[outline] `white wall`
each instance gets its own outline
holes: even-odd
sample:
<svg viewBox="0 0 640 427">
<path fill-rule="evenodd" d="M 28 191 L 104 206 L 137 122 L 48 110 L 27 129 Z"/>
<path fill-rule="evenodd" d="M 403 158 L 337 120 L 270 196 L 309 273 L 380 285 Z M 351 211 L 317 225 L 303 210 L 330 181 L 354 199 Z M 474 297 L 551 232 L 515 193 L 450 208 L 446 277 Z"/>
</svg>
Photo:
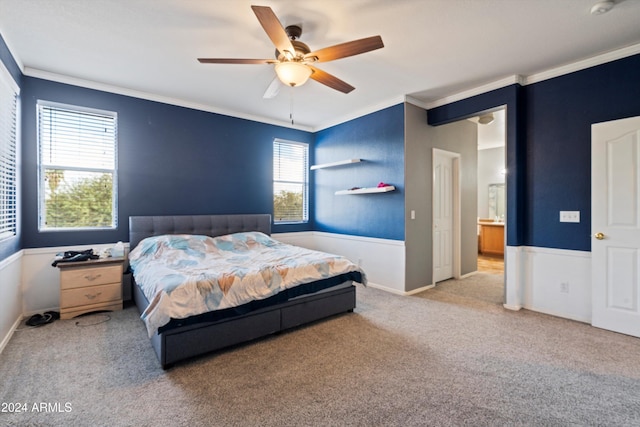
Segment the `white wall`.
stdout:
<svg viewBox="0 0 640 427">
<path fill-rule="evenodd" d="M 505 260 L 507 287 L 507 291 L 505 307 L 512 309 L 526 308 L 530 310 L 588 323 L 591 323 L 591 307 L 592 303 L 591 286 L 591 252 L 544 248 L 528 247 L 507 247 Z"/>
<path fill-rule="evenodd" d="M 22 309 L 23 301 L 21 291 L 21 274 L 22 250 L 0 262 L 0 352 L 2 352 L 22 318 L 23 308 Z"/>
<path fill-rule="evenodd" d="M 367 275 L 368 286 L 379 288 L 394 293 L 405 294 L 404 286 L 405 282 L 404 273 L 405 269 L 404 260 L 405 245 L 402 241 L 355 236 L 318 232 L 308 232 L 304 233 L 282 233 L 274 234 L 273 238 L 286 243 L 293 244 L 303 247 L 344 256 L 356 264 L 360 265 Z"/>
</svg>

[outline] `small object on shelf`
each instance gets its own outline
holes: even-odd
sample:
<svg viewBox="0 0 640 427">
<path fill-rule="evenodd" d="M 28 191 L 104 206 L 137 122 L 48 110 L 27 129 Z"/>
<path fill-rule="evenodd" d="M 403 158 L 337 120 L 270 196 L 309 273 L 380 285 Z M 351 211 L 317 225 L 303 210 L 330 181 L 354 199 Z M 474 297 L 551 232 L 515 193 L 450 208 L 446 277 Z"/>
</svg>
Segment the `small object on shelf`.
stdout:
<svg viewBox="0 0 640 427">
<path fill-rule="evenodd" d="M 335 191 L 335 195 L 364 194 L 373 193 L 381 193 L 393 191 L 395 190 L 395 186 L 391 185 L 387 185 L 382 187 L 362 188 L 358 188 L 354 189 Z"/>
<path fill-rule="evenodd" d="M 314 165 L 309 168 L 313 170 L 332 167 L 344 165 L 354 163 L 358 163 L 362 161 L 361 159 L 349 159 L 345 160 L 339 161 L 329 163 Z"/>
</svg>

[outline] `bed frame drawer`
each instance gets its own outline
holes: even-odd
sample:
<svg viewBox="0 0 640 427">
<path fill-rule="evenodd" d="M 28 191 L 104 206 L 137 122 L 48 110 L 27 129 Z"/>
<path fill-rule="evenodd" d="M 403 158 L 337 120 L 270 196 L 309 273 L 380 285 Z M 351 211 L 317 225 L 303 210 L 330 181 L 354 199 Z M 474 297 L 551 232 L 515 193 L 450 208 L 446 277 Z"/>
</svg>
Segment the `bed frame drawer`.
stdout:
<svg viewBox="0 0 640 427">
<path fill-rule="evenodd" d="M 252 340 L 278 332 L 280 328 L 280 314 L 278 310 L 270 310 L 240 318 L 233 321 L 223 321 L 203 327 L 196 328 L 173 334 L 169 331 L 162 334 L 164 354 L 159 357 L 162 365 L 172 364 L 187 357 L 191 357 Z"/>
<path fill-rule="evenodd" d="M 281 309 L 281 326 L 282 330 L 292 328 L 337 314 L 352 311 L 356 305 L 356 301 L 355 286 L 351 286 L 340 291 L 331 293 L 315 295 L 302 301 L 298 301 Z"/>
</svg>

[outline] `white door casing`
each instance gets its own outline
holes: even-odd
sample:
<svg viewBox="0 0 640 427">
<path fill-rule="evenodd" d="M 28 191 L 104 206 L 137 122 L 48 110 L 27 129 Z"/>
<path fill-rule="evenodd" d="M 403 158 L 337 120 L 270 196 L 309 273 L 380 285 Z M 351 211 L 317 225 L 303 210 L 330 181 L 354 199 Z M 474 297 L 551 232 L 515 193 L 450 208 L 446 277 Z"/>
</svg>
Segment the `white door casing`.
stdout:
<svg viewBox="0 0 640 427">
<path fill-rule="evenodd" d="M 432 231 L 433 241 L 433 283 L 459 276 L 459 261 L 460 219 L 459 208 L 460 204 L 459 177 L 459 166 L 460 154 L 437 149 L 433 149 L 433 227 Z"/>
<path fill-rule="evenodd" d="M 640 337 L 640 117 L 635 117 L 592 125 L 592 325 L 598 327 L 634 336 Z"/>
</svg>

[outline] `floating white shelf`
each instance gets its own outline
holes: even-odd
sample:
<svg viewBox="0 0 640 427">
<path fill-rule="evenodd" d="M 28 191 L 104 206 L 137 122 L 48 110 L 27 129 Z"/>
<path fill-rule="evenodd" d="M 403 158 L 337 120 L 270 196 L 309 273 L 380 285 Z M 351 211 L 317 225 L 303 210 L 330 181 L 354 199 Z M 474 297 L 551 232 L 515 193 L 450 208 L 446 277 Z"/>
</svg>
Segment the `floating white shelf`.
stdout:
<svg viewBox="0 0 640 427">
<path fill-rule="evenodd" d="M 395 186 L 389 186 L 380 187 L 366 188 L 361 188 L 353 190 L 344 190 L 336 191 L 335 194 L 336 195 L 363 194 L 372 193 L 381 193 L 393 191 L 395 190 Z"/>
<path fill-rule="evenodd" d="M 360 159 L 349 159 L 345 160 L 339 161 L 329 163 L 314 165 L 309 168 L 313 170 L 332 167 L 349 164 L 353 163 L 357 163 L 363 161 Z"/>
</svg>

